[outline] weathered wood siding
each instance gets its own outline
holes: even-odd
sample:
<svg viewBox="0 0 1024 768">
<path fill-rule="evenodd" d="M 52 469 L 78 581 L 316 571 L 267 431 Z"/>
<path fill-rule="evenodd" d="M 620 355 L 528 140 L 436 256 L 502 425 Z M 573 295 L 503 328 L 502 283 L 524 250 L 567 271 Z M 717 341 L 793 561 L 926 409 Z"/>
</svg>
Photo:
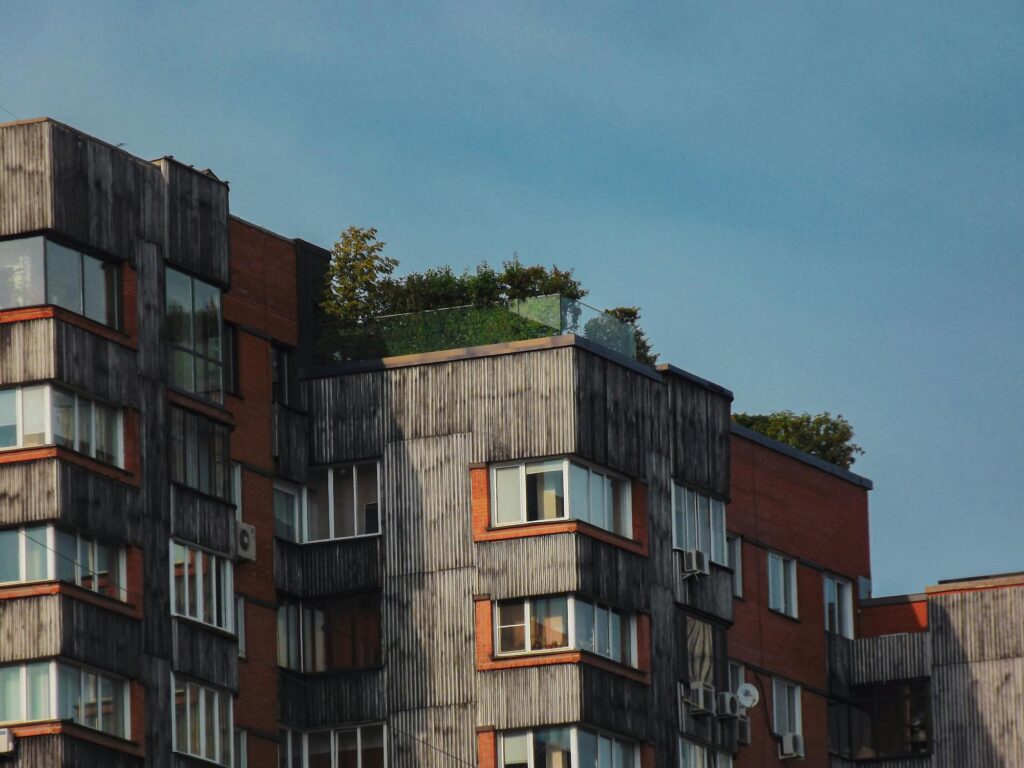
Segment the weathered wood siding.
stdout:
<svg viewBox="0 0 1024 768">
<path fill-rule="evenodd" d="M 95 743 L 77 738 L 70 734 L 60 733 L 17 739 L 14 760 L 6 764 L 16 768 L 82 768 L 86 766 L 101 766 L 105 768 L 137 768 L 143 764 L 143 760 L 115 749 L 108 748 Z M 152 763 L 156 765 L 164 765 L 167 763 Z"/>
<path fill-rule="evenodd" d="M 172 621 L 173 631 L 173 643 L 172 660 L 174 671 L 188 677 L 207 681 L 219 687 L 236 690 L 238 686 L 237 666 L 238 662 L 238 647 L 236 639 L 214 629 L 205 628 L 195 622 L 185 619 L 177 618 Z"/>
<path fill-rule="evenodd" d="M 282 725 L 297 728 L 314 728 L 335 726 L 339 724 L 381 721 L 387 717 L 383 669 L 378 669 L 313 675 L 301 675 L 280 669 L 278 676 L 278 686 L 280 707 L 279 716 Z"/>
<path fill-rule="evenodd" d="M 305 481 L 308 464 L 308 434 L 309 422 L 307 414 L 280 404 L 274 404 L 271 430 L 272 454 L 276 460 L 276 475 L 294 482 L 301 483 Z"/>
<path fill-rule="evenodd" d="M 854 649 L 854 644 L 865 640 L 853 640 L 831 633 L 826 633 L 826 645 L 827 683 L 829 696 L 844 700 L 849 700 Z M 870 666 L 873 662 L 869 662 L 865 659 L 862 663 L 862 667 Z"/>
<path fill-rule="evenodd" d="M 53 347 L 56 357 L 54 376 L 59 383 L 65 383 L 87 394 L 119 405 L 138 406 L 137 378 L 134 350 L 89 332 L 77 326 L 58 320 L 52 320 Z"/>
<path fill-rule="evenodd" d="M 931 637 L 929 632 L 899 634 L 857 639 L 854 643 L 852 649 L 850 685 L 857 685 L 895 680 L 905 680 L 928 677 L 931 673 Z"/>
<path fill-rule="evenodd" d="M 465 705 L 453 705 L 404 711 L 392 714 L 388 721 L 388 768 L 421 768 L 425 766 L 437 766 L 476 765 L 476 738 L 472 728 L 464 727 L 473 719 L 472 707 Z"/>
<path fill-rule="evenodd" d="M 236 522 L 234 505 L 217 499 L 184 486 L 175 483 L 170 485 L 171 534 L 176 538 L 211 549 L 228 557 L 234 557 Z"/>
<path fill-rule="evenodd" d="M 4 386 L 38 382 L 55 378 L 56 369 L 53 321 L 45 318 L 17 323 L 0 324 L 0 386 Z"/>
<path fill-rule="evenodd" d="M 733 621 L 733 575 L 731 569 L 725 568 L 715 563 L 710 563 L 710 574 L 706 576 L 684 576 L 682 568 L 683 552 L 674 549 L 671 556 L 675 564 L 674 579 L 674 593 L 677 602 L 703 614 L 729 622 Z"/>
<path fill-rule="evenodd" d="M 537 667 L 528 667 L 480 672 L 476 673 L 477 707 L 477 721 L 480 726 L 492 726 L 499 730 L 579 722 L 583 713 L 583 677 L 581 665 L 560 664 Z"/>
<path fill-rule="evenodd" d="M 4 128 L 0 148 L 0 236 L 21 234 L 51 228 L 53 220 L 53 180 L 51 172 L 51 128 L 48 122 L 35 122 Z"/>
<path fill-rule="evenodd" d="M 199 172 L 170 158 L 164 158 L 155 162 L 162 172 L 166 188 L 168 213 L 167 218 L 166 257 L 169 263 L 194 274 L 204 280 L 226 287 L 230 284 L 229 262 L 228 190 L 226 184 L 204 173 Z"/>
<path fill-rule="evenodd" d="M 369 537 L 299 545 L 278 539 L 273 539 L 275 586 L 280 592 L 297 597 L 315 597 L 380 589 L 382 582 L 381 536 Z"/>
</svg>

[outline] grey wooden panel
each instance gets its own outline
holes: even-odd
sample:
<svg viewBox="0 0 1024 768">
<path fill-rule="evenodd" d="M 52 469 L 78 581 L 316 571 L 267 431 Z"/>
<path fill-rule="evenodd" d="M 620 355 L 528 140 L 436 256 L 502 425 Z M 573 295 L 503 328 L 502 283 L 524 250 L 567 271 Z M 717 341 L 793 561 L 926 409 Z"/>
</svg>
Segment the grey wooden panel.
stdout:
<svg viewBox="0 0 1024 768">
<path fill-rule="evenodd" d="M 170 510 L 171 534 L 175 537 L 213 550 L 229 557 L 234 557 L 236 520 L 234 506 L 181 485 L 170 484 Z"/>
<path fill-rule="evenodd" d="M 304 482 L 309 462 L 309 419 L 308 414 L 274 403 L 272 421 L 272 454 L 276 459 L 276 475 L 298 483 Z"/>
<path fill-rule="evenodd" d="M 383 462 L 382 527 L 385 573 L 392 575 L 470 567 L 474 564 L 471 518 L 469 438 L 463 433 L 429 438 L 406 440 L 386 445 Z"/>
<path fill-rule="evenodd" d="M 651 716 L 652 696 L 651 686 L 631 680 L 620 675 L 583 664 L 580 670 L 582 681 L 582 706 L 581 719 L 587 723 L 637 740 L 654 742 L 658 740 L 657 728 L 660 722 Z"/>
<path fill-rule="evenodd" d="M 68 595 L 62 595 L 60 603 L 62 619 L 60 635 L 61 654 L 67 658 L 77 660 L 128 677 L 135 678 L 139 677 L 142 661 L 141 620 L 89 603 L 75 599 Z"/>
<path fill-rule="evenodd" d="M 638 611 L 649 611 L 650 562 L 648 558 L 582 534 L 575 534 L 577 554 L 575 559 L 579 570 L 579 592 L 620 607 Z"/>
<path fill-rule="evenodd" d="M 925 755 L 916 757 L 898 758 L 877 760 L 873 759 L 866 763 L 873 768 L 929 768 L 933 763 L 932 755 Z M 856 768 L 865 765 L 865 761 L 852 761 L 830 755 L 829 768 Z"/>
<path fill-rule="evenodd" d="M 59 460 L 54 462 L 56 466 L 56 477 L 60 520 L 76 528 L 88 531 L 101 538 L 137 543 L 141 541 L 146 524 L 138 513 L 138 488 L 96 474 L 76 464 Z"/>
<path fill-rule="evenodd" d="M 729 622 L 733 621 L 732 571 L 714 563 L 710 563 L 710 576 L 684 577 L 682 571 L 682 552 L 674 549 L 672 556 L 675 564 L 674 585 L 674 594 L 678 603 L 713 617 Z"/>
<path fill-rule="evenodd" d="M 529 596 L 575 592 L 579 589 L 580 577 L 577 562 L 578 552 L 575 540 L 577 534 L 564 533 L 477 543 L 476 593 L 490 595 L 493 600 Z"/>
<path fill-rule="evenodd" d="M 156 161 L 162 172 L 167 188 L 167 248 L 165 256 L 170 264 L 181 268 L 209 282 L 226 286 L 230 283 L 229 264 L 228 190 L 226 184 L 214 178 L 168 158 Z"/>
<path fill-rule="evenodd" d="M 38 319 L 14 323 L 0 324 L 0 386 L 36 382 L 54 378 L 57 369 L 54 345 L 54 321 L 47 319 Z"/>
<path fill-rule="evenodd" d="M 51 171 L 51 125 L 44 121 L 28 124 L 10 125 L 0 129 L 0 236 L 21 234 L 50 228 L 53 220 L 53 189 Z"/>
<path fill-rule="evenodd" d="M 387 418 L 385 422 L 385 439 L 390 442 L 470 432 L 471 425 L 470 412 L 471 404 L 467 394 L 469 385 L 465 362 L 443 363 L 389 370 L 384 380 L 384 402 L 387 409 Z M 477 367 L 471 361 L 469 368 Z"/>
<path fill-rule="evenodd" d="M 583 691 L 582 666 L 577 664 L 560 664 L 544 666 L 482 671 L 476 673 L 477 707 L 477 726 L 494 726 L 498 730 L 579 722 L 583 717 Z"/>
<path fill-rule="evenodd" d="M 853 646 L 850 684 L 855 685 L 896 680 L 903 680 L 928 677 L 931 672 L 931 636 L 929 632 L 919 632 L 856 639 Z"/>
<path fill-rule="evenodd" d="M 384 415 L 383 390 L 385 371 L 371 372 L 311 380 L 305 383 L 307 401 L 310 406 L 310 463 L 315 465 L 336 463 L 381 456 L 384 449 Z"/>
<path fill-rule="evenodd" d="M 220 687 L 234 690 L 238 689 L 238 648 L 236 639 L 214 630 L 207 629 L 194 622 L 184 619 L 173 619 L 172 624 L 173 628 L 172 661 L 174 672 L 195 679 L 209 682 Z"/>
<path fill-rule="evenodd" d="M 943 594 L 930 596 L 928 602 L 928 624 L 932 639 L 935 665 L 941 665 L 986 660 L 1024 657 L 1024 588 L 1016 587 Z"/>
<path fill-rule="evenodd" d="M 420 768 L 424 766 L 444 766 L 475 765 L 476 735 L 472 725 L 472 705 L 449 705 L 392 712 L 387 720 L 388 758 L 388 768 Z"/>
<path fill-rule="evenodd" d="M 76 738 L 70 734 L 62 733 L 18 739 L 14 761 L 6 764 L 18 768 L 83 768 L 87 766 L 103 766 L 103 768 L 137 768 L 143 765 L 143 760 L 115 749 L 108 748 L 94 742 Z M 151 766 L 164 764 L 150 761 Z"/>
<path fill-rule="evenodd" d="M 34 597 L 13 599 L 0 601 L 0 663 L 13 662 L 58 655 L 60 651 L 60 633 L 62 613 L 58 594 Z"/>
<path fill-rule="evenodd" d="M 827 684 L 829 696 L 845 700 L 849 698 L 854 650 L 854 644 L 864 642 L 866 640 L 851 640 L 835 634 L 825 633 L 826 643 Z M 875 646 L 870 646 L 864 651 L 872 651 L 876 650 Z M 874 666 L 872 662 L 861 666 Z M 862 652 L 866 657 L 868 653 Z"/>
<path fill-rule="evenodd" d="M 382 582 L 381 536 L 368 537 L 300 545 L 273 538 L 275 586 L 279 591 L 298 597 L 314 597 L 379 589 Z"/>
<path fill-rule="evenodd" d="M 55 378 L 98 398 L 122 405 L 138 406 L 137 376 L 134 350 L 62 321 L 53 320 L 54 329 L 56 360 Z"/>
<path fill-rule="evenodd" d="M 1017 657 L 938 666 L 933 670 L 932 681 L 934 764 L 937 768 L 960 768 L 964 766 L 1024 766 L 1024 719 L 1020 716 L 1024 708 L 1024 658 Z"/>
<path fill-rule="evenodd" d="M 36 461 L 11 463 L 0 465 L 0 525 L 6 526 L 52 519 L 56 516 L 57 504 L 57 462 L 54 458 Z"/>
<path fill-rule="evenodd" d="M 278 672 L 279 719 L 283 726 L 299 728 L 316 728 L 348 723 L 381 721 L 387 716 L 383 669 L 373 669 L 333 674 L 301 675 L 284 670 Z"/>
<path fill-rule="evenodd" d="M 472 569 L 456 569 L 424 574 L 392 575 L 384 582 L 382 627 L 386 685 L 389 711 L 472 702 L 473 670 L 475 664 L 473 582 Z"/>
</svg>

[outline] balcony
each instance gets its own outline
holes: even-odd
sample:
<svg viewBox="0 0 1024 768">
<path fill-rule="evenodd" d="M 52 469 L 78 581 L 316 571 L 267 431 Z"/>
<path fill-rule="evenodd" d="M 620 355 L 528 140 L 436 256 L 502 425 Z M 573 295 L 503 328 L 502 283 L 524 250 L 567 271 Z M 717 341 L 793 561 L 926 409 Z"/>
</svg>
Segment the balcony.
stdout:
<svg viewBox="0 0 1024 768">
<path fill-rule="evenodd" d="M 555 294 L 478 306 L 470 305 L 414 313 L 380 316 L 360 324 L 327 324 L 320 329 L 317 353 L 323 362 L 376 359 L 566 335 L 571 334 L 596 344 L 609 351 L 630 359 L 636 359 L 636 338 L 634 328 L 611 315 L 578 301 Z"/>
</svg>

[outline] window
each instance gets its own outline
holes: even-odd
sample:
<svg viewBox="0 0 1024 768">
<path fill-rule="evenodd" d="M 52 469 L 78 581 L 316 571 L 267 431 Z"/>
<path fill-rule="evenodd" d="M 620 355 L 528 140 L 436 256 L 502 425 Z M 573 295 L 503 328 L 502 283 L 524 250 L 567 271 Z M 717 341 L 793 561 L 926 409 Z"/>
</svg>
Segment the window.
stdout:
<svg viewBox="0 0 1024 768">
<path fill-rule="evenodd" d="M 513 525 L 574 518 L 628 538 L 632 536 L 630 483 L 626 480 L 576 461 L 558 459 L 545 461 L 496 466 L 492 468 L 491 483 L 493 489 L 492 522 L 495 526 Z"/>
<path fill-rule="evenodd" d="M 725 522 L 725 503 L 673 482 L 673 547 L 682 550 L 699 550 L 704 552 L 709 560 L 727 566 Z"/>
<path fill-rule="evenodd" d="M 295 602 L 288 601 L 278 607 L 278 664 L 283 667 L 306 673 L 333 670 L 358 669 L 378 666 L 382 663 L 380 597 L 377 592 L 327 600 Z"/>
<path fill-rule="evenodd" d="M 98 541 L 92 538 L 47 526 L 38 526 L 0 530 L 0 584 L 36 581 L 64 581 L 125 602 L 128 595 L 125 585 L 125 555 L 123 547 Z"/>
<path fill-rule="evenodd" d="M 729 685 L 728 690 L 733 693 L 737 692 L 740 686 L 745 685 L 745 668 L 743 664 L 730 660 L 728 663 L 728 673 Z"/>
<path fill-rule="evenodd" d="M 387 761 L 384 724 L 370 724 L 309 732 L 303 732 L 291 729 L 281 729 L 279 744 L 279 768 L 385 768 Z"/>
<path fill-rule="evenodd" d="M 221 289 L 167 267 L 166 272 L 166 331 L 168 347 L 168 367 L 171 385 L 218 403 L 223 401 Z"/>
<path fill-rule="evenodd" d="M 230 497 L 235 506 L 235 512 L 236 522 L 241 523 L 243 519 L 242 504 L 243 500 L 242 493 L 242 480 L 243 470 L 241 462 L 231 462 L 230 466 L 231 478 L 231 493 Z"/>
<path fill-rule="evenodd" d="M 233 768 L 247 768 L 248 764 L 247 753 L 247 737 L 248 733 L 245 729 L 235 728 L 233 734 L 233 743 L 232 762 L 231 764 Z"/>
<path fill-rule="evenodd" d="M 223 328 L 223 335 L 222 340 L 223 344 L 224 382 L 224 391 L 230 394 L 237 395 L 241 394 L 239 378 L 240 371 L 238 353 L 238 327 L 232 323 L 225 322 Z"/>
<path fill-rule="evenodd" d="M 728 564 L 733 570 L 733 596 L 738 597 L 743 597 L 743 574 L 742 551 L 742 539 L 737 536 L 727 536 Z"/>
<path fill-rule="evenodd" d="M 245 611 L 245 601 L 244 597 L 240 595 L 236 595 L 235 600 L 235 611 L 234 624 L 236 631 L 238 646 L 238 656 L 243 659 L 246 655 Z"/>
<path fill-rule="evenodd" d="M 769 595 L 769 608 L 773 610 L 795 618 L 798 614 L 797 607 L 797 590 L 796 563 L 794 559 L 773 553 L 768 553 Z"/>
<path fill-rule="evenodd" d="M 598 768 L 639 768 L 639 749 L 636 743 L 603 731 L 577 726 L 566 726 L 500 733 L 498 741 L 498 764 L 500 768 L 568 768 L 572 766 L 584 766 Z"/>
<path fill-rule="evenodd" d="M 74 450 L 108 464 L 123 466 L 122 445 L 122 414 L 121 409 L 55 386 L 39 385 L 0 390 L 0 448 L 15 448 L 48 445 L 56 445 Z"/>
<path fill-rule="evenodd" d="M 47 661 L 15 666 L 0 667 L 0 723 L 8 723 L 63 719 L 121 738 L 129 738 L 129 686 L 126 680 L 93 670 L 55 661 Z"/>
<path fill-rule="evenodd" d="M 233 701 L 229 692 L 188 681 L 171 675 L 172 702 L 172 749 L 177 752 L 208 760 L 224 766 L 231 765 L 234 736 L 233 725 Z"/>
<path fill-rule="evenodd" d="M 304 543 L 315 541 L 373 535 L 380 533 L 380 509 L 379 462 L 373 461 L 341 466 L 309 469 L 305 488 L 285 483 L 275 483 L 275 536 L 289 540 Z"/>
<path fill-rule="evenodd" d="M 780 736 L 786 733 L 802 734 L 801 687 L 780 679 L 773 678 L 773 712 L 772 716 L 773 732 Z"/>
<path fill-rule="evenodd" d="M 620 663 L 636 666 L 636 621 L 634 616 L 612 608 L 572 596 L 550 597 L 503 601 L 495 605 L 496 651 L 498 655 L 533 653 L 562 649 L 577 649 L 600 655 Z"/>
<path fill-rule="evenodd" d="M 850 720 L 852 759 L 890 758 L 925 754 L 930 751 L 930 684 L 926 679 L 855 687 L 851 689 Z"/>
<path fill-rule="evenodd" d="M 686 616 L 686 642 L 687 678 L 690 683 L 701 683 L 713 686 L 720 691 L 727 682 L 727 667 L 725 630 L 711 623 L 691 616 Z"/>
<path fill-rule="evenodd" d="M 729 753 L 719 752 L 705 746 L 692 742 L 680 737 L 679 742 L 679 768 L 732 768 L 732 757 Z"/>
<path fill-rule="evenodd" d="M 853 623 L 852 586 L 850 581 L 830 575 L 824 575 L 825 628 L 827 632 L 840 635 L 847 638 L 853 638 Z"/>
<path fill-rule="evenodd" d="M 104 261 L 40 237 L 0 242 L 0 309 L 50 304 L 57 305 L 102 324 L 115 328 L 120 327 L 120 268 L 118 264 Z"/>
<path fill-rule="evenodd" d="M 231 560 L 176 541 L 171 541 L 171 610 L 173 615 L 189 618 L 230 632 L 234 630 L 234 620 L 233 565 Z"/>
<path fill-rule="evenodd" d="M 171 466 L 170 478 L 172 482 L 184 485 L 206 494 L 226 500 L 230 498 L 230 470 L 228 454 L 229 430 L 227 426 L 196 413 L 173 406 L 169 407 L 169 447 Z"/>
<path fill-rule="evenodd" d="M 300 406 L 298 378 L 294 360 L 294 354 L 291 350 L 274 344 L 272 348 L 271 358 L 272 366 L 272 402 L 295 408 Z"/>
</svg>

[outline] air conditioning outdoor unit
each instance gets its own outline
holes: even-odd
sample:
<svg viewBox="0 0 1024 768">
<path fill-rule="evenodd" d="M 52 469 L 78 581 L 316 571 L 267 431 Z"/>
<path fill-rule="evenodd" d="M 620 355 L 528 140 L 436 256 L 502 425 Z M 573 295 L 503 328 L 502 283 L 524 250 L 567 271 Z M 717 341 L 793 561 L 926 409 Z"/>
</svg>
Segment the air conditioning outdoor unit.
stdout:
<svg viewBox="0 0 1024 768">
<path fill-rule="evenodd" d="M 715 690 L 714 686 L 704 683 L 690 683 L 687 700 L 689 705 L 690 713 L 696 715 L 700 715 L 707 714 L 711 715 L 715 714 Z"/>
<path fill-rule="evenodd" d="M 752 740 L 751 723 L 749 716 L 745 715 L 738 716 L 737 723 L 737 744 L 749 746 Z"/>
<path fill-rule="evenodd" d="M 683 552 L 683 564 L 682 571 L 684 576 L 709 575 L 709 569 L 707 556 L 702 550 L 687 550 Z"/>
<path fill-rule="evenodd" d="M 256 533 L 253 525 L 240 522 L 237 524 L 236 541 L 236 554 L 239 561 L 254 561 L 256 557 Z"/>
<path fill-rule="evenodd" d="M 802 757 L 804 752 L 804 745 L 802 736 L 799 734 L 788 732 L 781 735 L 779 753 L 780 759 L 792 759 Z"/>
<path fill-rule="evenodd" d="M 718 716 L 722 718 L 734 718 L 739 717 L 742 708 L 736 695 L 729 692 L 723 692 L 718 694 L 717 711 Z"/>
<path fill-rule="evenodd" d="M 0 755 L 8 755 L 14 752 L 14 737 L 11 731 L 5 727 L 0 730 Z"/>
</svg>

